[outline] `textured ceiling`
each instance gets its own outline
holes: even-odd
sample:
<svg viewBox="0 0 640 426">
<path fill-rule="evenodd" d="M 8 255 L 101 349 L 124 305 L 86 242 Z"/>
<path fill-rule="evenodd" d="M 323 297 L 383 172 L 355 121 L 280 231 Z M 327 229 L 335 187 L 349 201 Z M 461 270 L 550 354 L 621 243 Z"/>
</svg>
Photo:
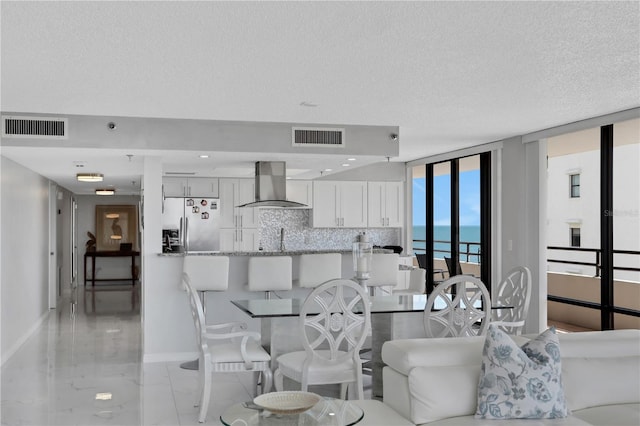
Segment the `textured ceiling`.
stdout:
<svg viewBox="0 0 640 426">
<path fill-rule="evenodd" d="M 90 115 L 400 126 L 400 155 L 391 161 L 405 161 L 640 106 L 640 2 L 624 2 L 19 2 L 1 1 L 1 111 Z"/>
</svg>

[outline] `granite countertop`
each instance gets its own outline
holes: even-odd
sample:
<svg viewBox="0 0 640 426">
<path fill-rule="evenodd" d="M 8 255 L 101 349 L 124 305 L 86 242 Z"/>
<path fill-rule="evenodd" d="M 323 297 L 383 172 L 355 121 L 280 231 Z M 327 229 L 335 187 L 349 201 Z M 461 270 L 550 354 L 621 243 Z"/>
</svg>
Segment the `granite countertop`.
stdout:
<svg viewBox="0 0 640 426">
<path fill-rule="evenodd" d="M 212 252 L 193 252 L 187 253 L 183 252 L 169 253 L 159 253 L 158 256 L 173 257 L 182 257 L 186 255 L 197 256 L 291 256 L 305 254 L 341 253 L 343 254 L 352 253 L 352 249 L 328 249 L 324 250 L 316 249 L 311 249 L 309 250 L 296 250 L 274 251 L 269 251 L 235 252 L 224 252 L 220 251 Z M 374 249 L 373 253 L 393 253 L 393 251 L 388 249 Z"/>
</svg>

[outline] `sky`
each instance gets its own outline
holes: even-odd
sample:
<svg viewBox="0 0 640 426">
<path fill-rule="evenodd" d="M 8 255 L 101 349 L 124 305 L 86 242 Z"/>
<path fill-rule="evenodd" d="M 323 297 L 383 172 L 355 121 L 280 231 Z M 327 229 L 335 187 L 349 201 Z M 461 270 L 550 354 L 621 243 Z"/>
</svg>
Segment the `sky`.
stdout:
<svg viewBox="0 0 640 426">
<path fill-rule="evenodd" d="M 460 226 L 480 226 L 480 218 L 479 169 L 460 173 L 460 199 L 459 203 L 460 213 Z M 434 177 L 434 216 L 435 226 L 450 226 L 450 175 L 440 175 Z M 413 225 L 424 225 L 426 221 L 426 216 L 424 207 L 426 198 L 425 182 L 425 178 L 413 179 Z"/>
</svg>

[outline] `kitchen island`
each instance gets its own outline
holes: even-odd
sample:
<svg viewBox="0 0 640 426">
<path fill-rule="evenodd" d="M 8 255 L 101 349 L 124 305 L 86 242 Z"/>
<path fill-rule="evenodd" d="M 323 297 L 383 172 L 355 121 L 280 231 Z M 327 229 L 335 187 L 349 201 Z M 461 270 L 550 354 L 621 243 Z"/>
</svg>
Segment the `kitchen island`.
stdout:
<svg viewBox="0 0 640 426">
<path fill-rule="evenodd" d="M 305 254 L 314 254 L 337 253 L 352 255 L 352 249 L 346 249 L 342 250 L 338 249 L 328 249 L 324 250 L 316 249 L 310 249 L 308 250 L 290 250 L 278 251 L 266 250 L 246 252 L 233 251 L 231 252 L 220 251 L 200 252 L 177 252 L 159 253 L 159 256 L 183 257 L 187 255 L 204 256 L 284 256 L 293 256 Z M 373 253 L 393 253 L 393 251 L 389 249 L 373 249 Z"/>
<path fill-rule="evenodd" d="M 250 292 L 247 287 L 249 258 L 257 256 L 292 256 L 292 276 L 295 281 L 298 277 L 299 256 L 303 254 L 330 253 L 342 253 L 342 278 L 348 278 L 354 276 L 352 251 L 347 249 L 335 249 L 323 250 L 314 249 L 310 250 L 238 252 L 158 253 L 153 255 L 154 275 L 162 278 L 148 283 L 143 292 L 143 297 L 146 304 L 153 305 L 154 309 L 164 314 L 157 317 L 154 329 L 158 332 L 152 336 L 144 336 L 156 344 L 150 345 L 145 356 L 145 362 L 173 360 L 178 361 L 188 361 L 197 356 L 194 325 L 191 316 L 187 294 L 183 290 L 181 284 L 183 256 L 229 256 L 229 283 L 228 290 L 223 292 L 207 292 L 205 299 L 207 323 L 218 323 L 232 321 L 246 322 L 250 330 L 259 332 L 261 328 L 259 320 L 250 318 L 231 303 L 232 300 L 264 299 L 264 292 Z M 311 289 L 301 288 L 294 285 L 292 290 L 275 292 L 274 296 L 286 299 L 298 298 L 303 300 Z M 171 342 L 171 346 L 165 343 L 162 350 L 158 345 L 163 342 Z"/>
</svg>

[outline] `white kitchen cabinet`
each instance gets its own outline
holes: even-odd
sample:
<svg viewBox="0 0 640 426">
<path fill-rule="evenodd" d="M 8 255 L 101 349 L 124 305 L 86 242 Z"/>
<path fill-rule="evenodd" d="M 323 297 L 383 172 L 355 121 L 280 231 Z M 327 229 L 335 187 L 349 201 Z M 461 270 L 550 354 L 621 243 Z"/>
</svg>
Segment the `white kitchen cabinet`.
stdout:
<svg viewBox="0 0 640 426">
<path fill-rule="evenodd" d="M 232 179 L 222 178 L 219 181 L 220 207 L 220 218 L 221 228 L 254 228 L 258 227 L 259 213 L 257 208 L 239 208 L 235 206 L 255 201 L 255 183 L 254 179 Z"/>
<path fill-rule="evenodd" d="M 258 251 L 259 247 L 259 233 L 258 229 L 249 229 L 229 228 L 229 229 L 220 229 L 220 250 L 231 252 L 235 251 L 248 252 Z"/>
<path fill-rule="evenodd" d="M 219 178 L 198 178 L 176 177 L 163 177 L 163 193 L 164 197 L 191 197 L 214 198 L 219 198 Z"/>
<path fill-rule="evenodd" d="M 286 180 L 286 186 L 287 200 L 296 202 L 301 203 L 306 205 L 310 208 L 313 207 L 313 190 L 312 181 L 296 180 Z"/>
<path fill-rule="evenodd" d="M 259 218 L 259 212 L 257 208 L 240 208 L 236 206 L 255 201 L 255 179 L 234 179 L 222 178 L 219 180 L 220 200 L 220 251 L 257 251 L 259 247 L 259 232 L 258 228 Z"/>
<path fill-rule="evenodd" d="M 348 227 L 352 228 L 367 227 L 367 183 L 358 181 L 346 181 L 342 182 L 334 181 L 317 181 L 313 183 L 313 207 L 312 219 L 313 227 L 326 227 L 330 228 L 341 227 Z"/>
<path fill-rule="evenodd" d="M 194 197 L 219 198 L 219 178 L 188 178 L 188 191 L 190 197 Z"/>
<path fill-rule="evenodd" d="M 404 207 L 403 203 L 404 197 L 403 182 L 368 182 L 368 227 L 402 227 Z"/>
</svg>

